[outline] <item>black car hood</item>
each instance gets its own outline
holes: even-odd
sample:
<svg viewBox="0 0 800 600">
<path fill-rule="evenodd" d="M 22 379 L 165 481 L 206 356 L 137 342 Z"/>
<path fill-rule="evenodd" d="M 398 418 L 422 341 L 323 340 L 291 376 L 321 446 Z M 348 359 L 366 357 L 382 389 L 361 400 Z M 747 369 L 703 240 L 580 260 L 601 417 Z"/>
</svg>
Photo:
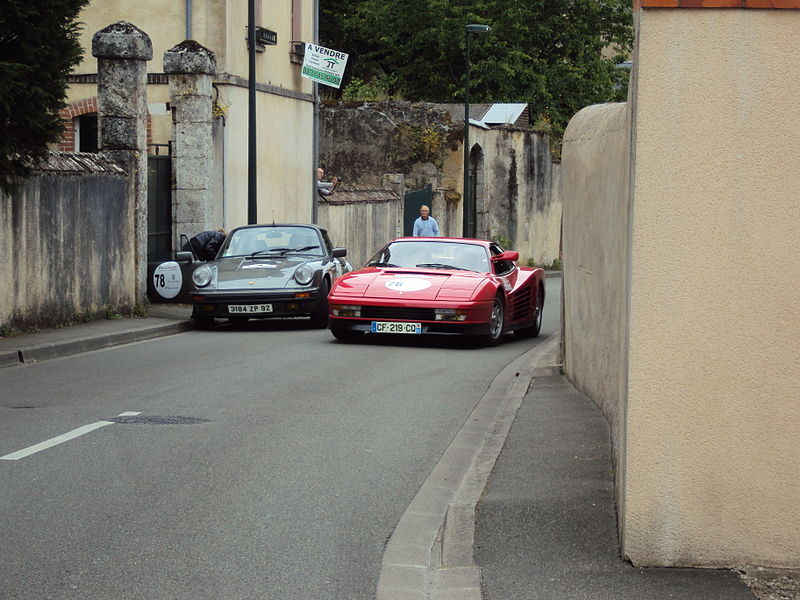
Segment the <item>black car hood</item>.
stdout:
<svg viewBox="0 0 800 600">
<path fill-rule="evenodd" d="M 284 257 L 258 257 L 254 258 L 242 257 L 221 258 L 216 261 L 217 271 L 217 290 L 248 288 L 252 289 L 267 288 L 282 288 L 295 284 L 293 276 L 299 266 L 309 261 L 308 257 L 296 256 Z M 319 262 L 316 260 L 310 262 Z"/>
</svg>

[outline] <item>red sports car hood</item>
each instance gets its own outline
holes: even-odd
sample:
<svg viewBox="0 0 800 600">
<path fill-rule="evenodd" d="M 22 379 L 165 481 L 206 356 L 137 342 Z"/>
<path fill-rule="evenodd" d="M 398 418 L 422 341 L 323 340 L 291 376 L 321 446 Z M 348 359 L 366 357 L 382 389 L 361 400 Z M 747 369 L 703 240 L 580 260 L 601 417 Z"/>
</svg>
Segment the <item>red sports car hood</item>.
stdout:
<svg viewBox="0 0 800 600">
<path fill-rule="evenodd" d="M 393 298 L 415 300 L 468 300 L 485 276 L 484 274 L 466 271 L 457 273 L 432 270 L 392 270 L 368 269 L 363 271 L 348 274 L 339 280 L 334 295 L 340 295 L 374 298 Z"/>
</svg>

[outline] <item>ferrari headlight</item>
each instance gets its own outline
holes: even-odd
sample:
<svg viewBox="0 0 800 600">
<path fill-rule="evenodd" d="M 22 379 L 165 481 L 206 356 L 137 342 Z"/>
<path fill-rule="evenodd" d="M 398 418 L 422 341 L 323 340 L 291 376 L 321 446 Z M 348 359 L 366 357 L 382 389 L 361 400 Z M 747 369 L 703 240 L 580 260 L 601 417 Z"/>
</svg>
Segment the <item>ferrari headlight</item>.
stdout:
<svg viewBox="0 0 800 600">
<path fill-rule="evenodd" d="M 357 305 L 347 305 L 331 304 L 331 311 L 334 316 L 347 317 L 361 317 L 361 306 Z"/>
<path fill-rule="evenodd" d="M 465 321 L 467 317 L 467 312 L 463 310 L 449 309 L 435 309 L 435 319 L 442 321 Z"/>
<path fill-rule="evenodd" d="M 313 279 L 314 271 L 311 267 L 306 264 L 304 264 L 297 268 L 294 274 L 294 277 L 298 284 L 302 285 L 306 285 L 310 283 Z"/>
<path fill-rule="evenodd" d="M 192 275 L 192 280 L 196 287 L 200 288 L 207 286 L 211 282 L 212 278 L 212 269 L 207 265 L 202 265 L 195 270 Z"/>
</svg>

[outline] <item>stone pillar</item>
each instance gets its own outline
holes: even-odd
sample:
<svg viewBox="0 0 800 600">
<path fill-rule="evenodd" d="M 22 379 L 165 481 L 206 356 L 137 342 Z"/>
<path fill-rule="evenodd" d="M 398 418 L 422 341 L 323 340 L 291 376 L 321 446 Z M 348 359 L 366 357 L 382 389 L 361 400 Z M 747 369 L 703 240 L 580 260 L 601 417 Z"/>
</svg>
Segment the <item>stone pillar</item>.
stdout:
<svg viewBox="0 0 800 600">
<path fill-rule="evenodd" d="M 214 53 L 193 40 L 187 40 L 164 52 L 164 72 L 168 74 L 173 123 L 174 144 L 172 157 L 174 190 L 173 195 L 173 239 L 177 241 L 179 234 L 184 233 L 190 237 L 200 231 L 219 228 L 222 224 L 213 213 L 211 175 L 213 171 L 212 116 L 212 77 L 216 70 L 216 61 Z"/>
<path fill-rule="evenodd" d="M 146 129 L 148 112 L 146 89 L 147 61 L 152 58 L 152 44 L 148 35 L 130 23 L 122 21 L 110 25 L 94 34 L 92 42 L 92 55 L 98 59 L 98 120 L 100 152 L 112 159 L 126 169 L 130 176 L 131 217 L 135 239 L 136 264 L 136 300 L 140 305 L 145 303 L 147 286 L 147 140 Z"/>
</svg>

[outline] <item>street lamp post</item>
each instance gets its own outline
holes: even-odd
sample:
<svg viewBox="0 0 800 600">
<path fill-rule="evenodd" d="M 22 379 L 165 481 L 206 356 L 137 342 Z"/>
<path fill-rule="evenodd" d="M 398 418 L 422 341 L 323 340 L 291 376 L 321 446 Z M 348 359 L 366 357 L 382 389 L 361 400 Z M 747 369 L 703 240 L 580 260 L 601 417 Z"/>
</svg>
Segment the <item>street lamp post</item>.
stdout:
<svg viewBox="0 0 800 600">
<path fill-rule="evenodd" d="M 258 222 L 257 211 L 257 167 L 256 124 L 256 60 L 255 55 L 256 51 L 255 24 L 255 0 L 248 0 L 248 74 L 249 78 L 248 89 L 248 220 L 248 224 L 254 224 Z"/>
<path fill-rule="evenodd" d="M 479 24 L 469 24 L 465 26 L 465 51 L 466 59 L 465 80 L 464 121 L 464 158 L 463 175 L 464 179 L 463 184 L 463 228 L 462 237 L 470 237 L 474 235 L 472 231 L 472 206 L 470 196 L 469 173 L 469 155 L 470 151 L 469 144 L 469 104 L 470 70 L 469 47 L 470 33 L 485 33 L 491 31 L 490 26 Z"/>
</svg>

